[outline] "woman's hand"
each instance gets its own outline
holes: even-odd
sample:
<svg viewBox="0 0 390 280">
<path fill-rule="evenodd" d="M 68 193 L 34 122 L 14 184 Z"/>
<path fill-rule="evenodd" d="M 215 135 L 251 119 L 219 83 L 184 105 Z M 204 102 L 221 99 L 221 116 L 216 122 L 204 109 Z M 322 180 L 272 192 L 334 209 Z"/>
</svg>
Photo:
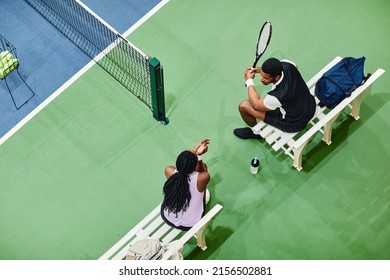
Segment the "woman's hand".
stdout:
<svg viewBox="0 0 390 280">
<path fill-rule="evenodd" d="M 200 141 L 194 146 L 194 150 L 197 155 L 201 155 L 205 154 L 208 150 L 208 145 L 210 142 L 210 140 L 208 139 L 204 139 Z"/>
</svg>

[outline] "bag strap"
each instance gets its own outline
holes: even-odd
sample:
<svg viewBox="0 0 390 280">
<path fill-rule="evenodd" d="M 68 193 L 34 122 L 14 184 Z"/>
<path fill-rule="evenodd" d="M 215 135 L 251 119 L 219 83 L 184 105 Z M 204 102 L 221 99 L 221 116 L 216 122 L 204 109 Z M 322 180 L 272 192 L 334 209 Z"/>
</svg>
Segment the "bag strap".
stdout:
<svg viewBox="0 0 390 280">
<path fill-rule="evenodd" d="M 365 76 L 364 77 L 361 84 L 362 85 L 369 79 L 372 74 L 370 73 L 369 73 Z"/>
<path fill-rule="evenodd" d="M 345 58 L 343 58 L 343 61 L 345 65 L 346 69 L 348 73 L 348 74 L 352 80 L 353 84 L 352 88 L 347 91 L 345 91 L 345 94 L 348 96 L 352 95 L 351 94 L 358 86 L 355 81 L 350 69 L 348 62 L 349 61 Z"/>
<path fill-rule="evenodd" d="M 329 82 L 331 82 L 337 87 L 348 97 L 350 96 L 353 90 L 350 92 L 345 91 L 337 82 L 330 78 L 326 76 L 321 78 L 331 81 Z"/>
<path fill-rule="evenodd" d="M 348 61 L 346 58 L 343 58 L 343 61 L 345 65 L 347 71 L 353 82 L 355 88 L 353 89 L 356 89 L 357 85 L 354 79 L 349 66 Z"/>
</svg>

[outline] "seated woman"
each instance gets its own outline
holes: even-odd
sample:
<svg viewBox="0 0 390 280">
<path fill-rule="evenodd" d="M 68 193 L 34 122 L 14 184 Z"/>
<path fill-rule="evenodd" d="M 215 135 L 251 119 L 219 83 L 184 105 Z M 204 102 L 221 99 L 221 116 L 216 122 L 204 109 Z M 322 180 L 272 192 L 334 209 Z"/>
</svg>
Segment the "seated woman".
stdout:
<svg viewBox="0 0 390 280">
<path fill-rule="evenodd" d="M 181 152 L 177 158 L 176 162 L 176 166 L 168 166 L 164 169 L 167 180 L 164 185 L 163 190 L 164 199 L 161 208 L 161 215 L 164 221 L 169 225 L 176 228 L 187 231 L 199 221 L 203 217 L 206 203 L 207 184 L 210 179 L 206 164 L 202 160 L 202 155 L 207 152 L 210 141 L 205 139 L 196 144 L 194 148 Z"/>
</svg>

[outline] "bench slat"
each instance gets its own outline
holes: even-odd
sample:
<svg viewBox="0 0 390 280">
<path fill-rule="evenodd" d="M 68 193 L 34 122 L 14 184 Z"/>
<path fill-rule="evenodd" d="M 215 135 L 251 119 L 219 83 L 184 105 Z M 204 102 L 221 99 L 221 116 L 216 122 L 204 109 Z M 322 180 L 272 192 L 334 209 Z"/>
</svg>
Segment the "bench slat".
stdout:
<svg viewBox="0 0 390 280">
<path fill-rule="evenodd" d="M 279 151 L 280 149 L 281 148 L 289 142 L 297 133 L 283 133 L 280 138 L 272 147 L 275 151 Z"/>
<path fill-rule="evenodd" d="M 164 244 L 168 244 L 169 243 L 177 237 L 182 231 L 176 228 L 172 228 L 172 230 L 161 240 Z"/>
<path fill-rule="evenodd" d="M 272 132 L 274 129 L 275 128 L 269 125 L 267 125 L 261 130 L 260 135 L 261 137 L 266 138 L 267 138 L 270 133 L 272 133 Z"/>
<path fill-rule="evenodd" d="M 316 83 L 323 75 L 323 74 L 329 70 L 334 66 L 340 61 L 342 60 L 342 57 L 338 56 L 334 59 L 323 68 L 315 75 L 306 83 L 309 89 L 313 87 Z"/>
<path fill-rule="evenodd" d="M 171 229 L 172 231 L 172 227 L 167 224 L 161 219 L 163 221 L 161 227 L 154 233 L 149 238 L 162 240 L 165 235 L 166 234 L 170 232 Z"/>
<path fill-rule="evenodd" d="M 277 141 L 277 139 L 284 133 L 280 130 L 275 128 L 272 133 L 273 134 L 271 134 L 266 138 L 266 142 L 271 145 L 273 143 Z"/>
</svg>

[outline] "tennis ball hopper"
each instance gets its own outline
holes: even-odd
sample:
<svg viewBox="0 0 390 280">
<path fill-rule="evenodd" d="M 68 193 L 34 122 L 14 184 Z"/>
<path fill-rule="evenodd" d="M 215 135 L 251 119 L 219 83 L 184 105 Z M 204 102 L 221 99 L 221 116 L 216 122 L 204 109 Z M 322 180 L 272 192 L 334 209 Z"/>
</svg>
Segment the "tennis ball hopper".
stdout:
<svg viewBox="0 0 390 280">
<path fill-rule="evenodd" d="M 18 110 L 24 105 L 32 98 L 36 95 L 34 92 L 26 82 L 19 72 L 19 68 L 20 64 L 18 58 L 17 59 L 16 47 L 8 41 L 0 34 L 0 79 L 5 81 L 8 91 L 11 97 L 16 109 Z M 28 97 L 28 100 L 22 101 L 23 103 L 18 105 L 13 96 L 10 88 L 7 82 L 7 77 L 12 74 L 16 69 L 16 72 L 24 83 L 27 86 L 31 93 Z"/>
</svg>

